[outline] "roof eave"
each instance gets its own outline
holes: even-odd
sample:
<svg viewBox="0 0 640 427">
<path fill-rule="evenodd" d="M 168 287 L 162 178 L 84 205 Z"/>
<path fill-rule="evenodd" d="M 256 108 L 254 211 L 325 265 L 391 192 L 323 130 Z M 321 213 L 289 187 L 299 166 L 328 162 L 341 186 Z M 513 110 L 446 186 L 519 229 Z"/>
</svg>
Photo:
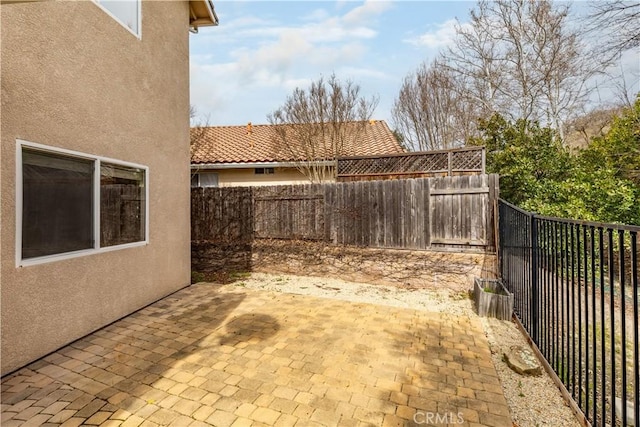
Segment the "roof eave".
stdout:
<svg viewBox="0 0 640 427">
<path fill-rule="evenodd" d="M 219 22 L 212 0 L 189 0 L 190 18 L 190 27 L 196 30 L 200 27 L 211 26 L 215 26 L 219 25 Z"/>
<path fill-rule="evenodd" d="M 306 161 L 295 162 L 289 161 L 276 161 L 268 162 L 270 161 L 256 162 L 239 162 L 217 163 L 191 163 L 190 167 L 193 170 L 209 170 L 232 169 L 245 169 L 267 167 L 284 167 L 291 168 L 298 167 L 302 165 L 319 165 L 334 166 L 337 162 L 334 160 L 326 160 L 324 161 L 316 161 L 312 162 Z"/>
</svg>

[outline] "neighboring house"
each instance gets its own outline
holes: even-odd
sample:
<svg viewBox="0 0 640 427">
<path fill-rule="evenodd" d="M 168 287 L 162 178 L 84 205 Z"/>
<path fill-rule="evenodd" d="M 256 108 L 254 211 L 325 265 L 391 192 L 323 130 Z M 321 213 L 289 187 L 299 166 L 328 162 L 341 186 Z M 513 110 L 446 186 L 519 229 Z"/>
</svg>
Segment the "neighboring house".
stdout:
<svg viewBox="0 0 640 427">
<path fill-rule="evenodd" d="M 1 0 L 1 173 L 0 214 L 2 218 L 1 243 L 1 374 L 6 374 L 189 284 L 190 280 L 190 250 L 189 173 L 184 167 L 189 157 L 189 31 L 197 31 L 197 27 L 218 24 L 210 0 L 175 1 L 22 1 Z"/>
<path fill-rule="evenodd" d="M 244 186 L 302 184 L 310 181 L 299 169 L 300 163 L 289 157 L 278 147 L 274 125 L 249 125 L 243 126 L 221 126 L 192 128 L 191 159 L 191 187 L 220 186 Z M 352 141 L 341 154 L 346 156 L 381 155 L 403 153 L 403 149 L 385 122 L 381 120 L 372 120 L 366 124 L 359 141 Z M 324 161 L 335 163 L 335 159 L 326 159 Z"/>
</svg>

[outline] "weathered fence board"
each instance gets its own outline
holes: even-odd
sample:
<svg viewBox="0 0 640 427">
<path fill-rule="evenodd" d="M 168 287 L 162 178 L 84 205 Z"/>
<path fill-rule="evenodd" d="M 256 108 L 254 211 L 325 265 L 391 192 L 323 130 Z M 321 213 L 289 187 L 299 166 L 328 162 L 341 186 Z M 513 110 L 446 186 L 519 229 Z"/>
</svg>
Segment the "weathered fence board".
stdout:
<svg viewBox="0 0 640 427">
<path fill-rule="evenodd" d="M 255 213 L 253 220 L 253 229 L 256 238 L 299 239 L 316 240 L 323 240 L 325 232 L 325 211 L 324 207 L 325 197 L 322 187 L 318 185 L 308 186 L 290 186 L 264 187 L 253 188 L 252 194 Z"/>
<path fill-rule="evenodd" d="M 431 245 L 457 245 L 480 246 L 493 245 L 492 230 L 491 225 L 487 220 L 488 214 L 492 212 L 494 204 L 490 202 L 489 175 L 476 175 L 472 176 L 448 177 L 431 180 L 431 193 L 432 206 L 430 210 L 431 234 Z M 495 180 L 491 184 L 496 185 Z"/>
<path fill-rule="evenodd" d="M 191 227 L 192 241 L 203 240 L 215 240 L 223 242 L 247 242 L 253 240 L 253 219 L 255 215 L 253 209 L 252 188 L 246 187 L 237 187 L 235 188 L 195 188 L 191 190 Z"/>
<path fill-rule="evenodd" d="M 494 209 L 498 183 L 496 175 L 470 175 L 449 177 L 378 181 L 363 181 L 291 186 L 216 188 L 200 188 L 192 190 L 192 240 L 246 241 L 257 238 L 317 240 L 333 244 L 374 247 L 411 249 L 448 248 L 460 249 L 469 248 L 495 250 Z"/>
</svg>

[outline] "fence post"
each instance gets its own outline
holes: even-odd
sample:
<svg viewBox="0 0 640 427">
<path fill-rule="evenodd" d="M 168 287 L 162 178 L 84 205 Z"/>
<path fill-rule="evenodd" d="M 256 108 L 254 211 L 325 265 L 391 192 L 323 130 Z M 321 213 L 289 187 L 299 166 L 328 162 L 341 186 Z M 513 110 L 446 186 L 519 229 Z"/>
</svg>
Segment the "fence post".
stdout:
<svg viewBox="0 0 640 427">
<path fill-rule="evenodd" d="M 536 216 L 533 214 L 530 215 L 530 236 L 531 258 L 531 305 L 532 309 L 531 318 L 531 329 L 534 342 L 538 345 L 540 344 L 539 337 L 539 327 L 538 323 L 539 305 L 538 282 L 538 259 L 537 261 L 538 253 L 538 234 Z"/>
</svg>

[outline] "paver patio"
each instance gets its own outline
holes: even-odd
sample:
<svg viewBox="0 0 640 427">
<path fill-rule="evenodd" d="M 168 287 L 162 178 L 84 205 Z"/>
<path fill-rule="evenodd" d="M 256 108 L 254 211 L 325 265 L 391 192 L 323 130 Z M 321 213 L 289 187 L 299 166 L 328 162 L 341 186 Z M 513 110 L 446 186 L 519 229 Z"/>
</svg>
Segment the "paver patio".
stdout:
<svg viewBox="0 0 640 427">
<path fill-rule="evenodd" d="M 512 426 L 510 416 L 480 323 L 467 318 L 392 307 L 245 289 L 239 286 L 199 284 L 187 288 L 82 339 L 2 379 L 2 426 L 26 425 L 179 426 L 213 425 L 218 426 L 278 425 L 357 426 L 443 425 Z"/>
</svg>

